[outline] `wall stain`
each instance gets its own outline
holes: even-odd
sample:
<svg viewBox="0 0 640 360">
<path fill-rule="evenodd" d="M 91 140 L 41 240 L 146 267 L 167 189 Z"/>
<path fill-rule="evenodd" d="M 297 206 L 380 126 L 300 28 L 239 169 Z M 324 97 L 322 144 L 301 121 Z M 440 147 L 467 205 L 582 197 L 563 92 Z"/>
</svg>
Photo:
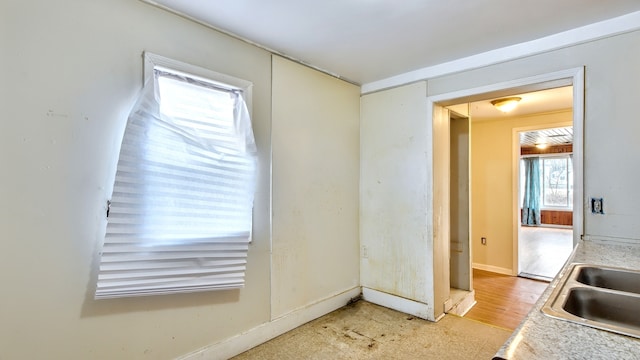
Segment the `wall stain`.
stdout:
<svg viewBox="0 0 640 360">
<path fill-rule="evenodd" d="M 51 109 L 47 111 L 46 116 L 49 117 L 54 117 L 69 118 L 69 116 L 68 114 L 58 113 Z"/>
</svg>

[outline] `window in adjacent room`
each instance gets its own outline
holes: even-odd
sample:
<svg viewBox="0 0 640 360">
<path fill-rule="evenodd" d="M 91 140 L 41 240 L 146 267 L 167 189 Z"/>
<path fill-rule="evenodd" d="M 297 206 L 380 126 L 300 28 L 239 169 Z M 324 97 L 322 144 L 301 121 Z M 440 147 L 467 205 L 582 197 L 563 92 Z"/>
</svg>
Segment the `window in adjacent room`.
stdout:
<svg viewBox="0 0 640 360">
<path fill-rule="evenodd" d="M 551 208 L 555 207 L 568 208 L 572 207 L 573 199 L 573 179 L 571 159 L 569 155 L 560 156 L 546 157 L 541 158 L 542 164 L 542 203 L 543 207 L 547 207 Z"/>
<path fill-rule="evenodd" d="M 145 85 L 128 119 L 119 156 L 97 284 L 95 298 L 107 298 L 237 288 L 244 286 L 244 275 L 252 225 L 252 211 L 256 172 L 256 148 L 252 130 L 248 103 L 251 95 L 251 83 L 155 55 L 145 53 Z"/>
<path fill-rule="evenodd" d="M 540 171 L 539 171 L 540 197 L 539 203 L 543 209 L 572 209 L 573 205 L 573 168 L 572 159 L 570 154 L 562 154 L 564 155 L 547 156 L 541 155 L 538 160 Z M 525 175 L 524 160 L 520 160 L 520 204 L 522 204 L 525 190 L 524 185 L 526 182 Z"/>
</svg>

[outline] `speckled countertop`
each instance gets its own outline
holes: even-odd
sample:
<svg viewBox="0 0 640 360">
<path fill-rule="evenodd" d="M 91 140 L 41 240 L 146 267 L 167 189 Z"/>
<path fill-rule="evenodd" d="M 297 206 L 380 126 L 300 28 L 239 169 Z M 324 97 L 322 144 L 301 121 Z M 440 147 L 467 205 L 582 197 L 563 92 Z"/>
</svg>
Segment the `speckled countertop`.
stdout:
<svg viewBox="0 0 640 360">
<path fill-rule="evenodd" d="M 494 359 L 515 359 L 519 360 L 534 359 L 640 359 L 640 339 L 625 336 L 549 317 L 542 313 L 541 309 L 555 287 L 567 273 L 568 264 L 563 269 L 541 296 L 531 311 L 495 356 Z M 640 245 L 634 245 L 615 243 L 601 243 L 590 241 L 580 241 L 567 263 L 584 263 L 620 267 L 634 269 L 640 269 Z"/>
</svg>

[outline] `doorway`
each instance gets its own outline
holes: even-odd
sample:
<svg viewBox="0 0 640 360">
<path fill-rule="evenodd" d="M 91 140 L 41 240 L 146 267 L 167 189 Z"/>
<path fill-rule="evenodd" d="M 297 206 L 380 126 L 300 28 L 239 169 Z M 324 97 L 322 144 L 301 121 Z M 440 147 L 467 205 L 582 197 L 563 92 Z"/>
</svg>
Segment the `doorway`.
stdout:
<svg viewBox="0 0 640 360">
<path fill-rule="evenodd" d="M 434 154 L 445 152 L 448 161 L 450 146 L 449 136 L 451 123 L 448 111 L 444 108 L 455 104 L 467 103 L 515 94 L 571 85 L 573 86 L 573 112 L 571 121 L 576 137 L 574 145 L 574 204 L 582 200 L 582 134 L 584 90 L 583 68 L 569 70 L 497 84 L 428 97 L 428 117 L 433 125 L 433 138 Z M 451 225 L 448 206 L 450 201 L 450 163 L 434 156 L 433 171 L 433 221 L 434 257 L 445 256 L 449 258 L 451 240 L 449 236 Z M 434 289 L 436 301 L 443 300 L 446 309 L 451 294 L 450 261 L 441 263 L 434 263 L 434 278 L 443 280 Z M 504 263 L 492 269 L 517 277 L 519 269 L 518 243 L 512 243 L 518 236 L 519 228 L 515 228 L 507 239 L 512 245 L 507 253 L 500 256 Z M 582 210 L 580 206 L 574 206 L 573 243 L 575 244 L 582 233 Z M 483 242 L 492 245 L 492 239 L 483 240 L 472 234 L 469 239 L 471 248 L 478 246 L 484 246 Z M 515 210 L 519 207 L 517 196 L 513 196 L 511 202 L 513 211 L 511 224 L 515 224 L 520 217 Z M 517 193 L 517 170 L 512 175 L 516 180 L 511 193 Z M 472 191 L 481 191 L 481 189 L 472 189 Z M 447 274 L 446 278 L 441 276 Z"/>
<path fill-rule="evenodd" d="M 573 250 L 573 150 L 573 126 L 554 127 L 547 125 L 538 129 L 530 129 L 518 132 L 519 146 L 517 155 L 520 159 L 518 169 L 519 197 L 521 220 L 519 224 L 518 243 L 519 259 L 518 276 L 549 282 L 555 277 Z"/>
</svg>

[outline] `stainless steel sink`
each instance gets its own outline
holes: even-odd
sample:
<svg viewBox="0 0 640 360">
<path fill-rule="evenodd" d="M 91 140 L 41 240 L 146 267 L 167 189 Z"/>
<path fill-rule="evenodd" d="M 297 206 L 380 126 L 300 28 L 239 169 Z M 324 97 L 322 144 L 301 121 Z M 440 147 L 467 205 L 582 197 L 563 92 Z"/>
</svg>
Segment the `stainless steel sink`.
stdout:
<svg viewBox="0 0 640 360">
<path fill-rule="evenodd" d="M 640 294 L 640 272 L 623 269 L 599 267 L 595 266 L 581 265 L 576 280 L 581 283 L 595 287 L 610 289 Z"/>
<path fill-rule="evenodd" d="M 640 271 L 601 266 L 582 264 L 571 264 L 565 276 L 552 292 L 549 298 L 542 308 L 543 313 L 551 317 L 621 334 L 640 338 Z"/>
</svg>

